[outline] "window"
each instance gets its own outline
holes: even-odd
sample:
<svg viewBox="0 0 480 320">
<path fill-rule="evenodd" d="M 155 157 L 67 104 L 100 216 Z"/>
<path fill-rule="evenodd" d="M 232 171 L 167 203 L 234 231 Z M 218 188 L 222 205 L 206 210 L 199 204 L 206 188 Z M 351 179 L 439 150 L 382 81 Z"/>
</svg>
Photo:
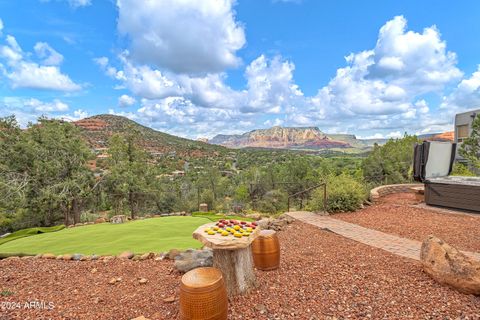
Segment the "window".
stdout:
<svg viewBox="0 0 480 320">
<path fill-rule="evenodd" d="M 467 124 L 465 125 L 461 125 L 457 126 L 457 139 L 461 139 L 468 138 L 469 136 L 469 125 Z"/>
</svg>

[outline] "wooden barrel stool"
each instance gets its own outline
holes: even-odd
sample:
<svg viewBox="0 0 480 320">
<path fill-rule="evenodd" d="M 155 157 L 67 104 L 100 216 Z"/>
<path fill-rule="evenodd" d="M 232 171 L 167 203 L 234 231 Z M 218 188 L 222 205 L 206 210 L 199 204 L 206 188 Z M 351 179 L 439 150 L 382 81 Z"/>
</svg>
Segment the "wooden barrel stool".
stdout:
<svg viewBox="0 0 480 320">
<path fill-rule="evenodd" d="M 219 269 L 211 267 L 203 267 L 194 269 L 184 274 L 181 280 L 180 293 L 180 319 L 185 320 L 223 320 L 227 319 L 228 309 L 228 299 L 225 284 L 223 278 L 222 273 Z"/>
<path fill-rule="evenodd" d="M 280 264 L 280 246 L 278 238 L 275 231 L 271 230 L 262 230 L 259 235 L 252 243 L 252 252 L 253 256 L 254 264 L 257 269 L 264 270 L 273 270 L 278 268 Z"/>
</svg>

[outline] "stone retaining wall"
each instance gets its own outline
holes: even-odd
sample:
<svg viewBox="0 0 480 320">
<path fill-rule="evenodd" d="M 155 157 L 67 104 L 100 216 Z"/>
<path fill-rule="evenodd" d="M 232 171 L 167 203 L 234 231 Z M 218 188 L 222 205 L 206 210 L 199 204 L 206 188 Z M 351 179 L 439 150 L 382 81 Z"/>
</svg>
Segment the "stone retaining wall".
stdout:
<svg viewBox="0 0 480 320">
<path fill-rule="evenodd" d="M 423 184 L 419 183 L 413 183 L 411 184 L 397 184 L 380 186 L 371 190 L 370 193 L 370 201 L 375 202 L 373 203 L 378 202 L 380 198 L 389 194 L 398 193 L 411 192 L 413 191 L 409 188 L 423 186 Z"/>
</svg>

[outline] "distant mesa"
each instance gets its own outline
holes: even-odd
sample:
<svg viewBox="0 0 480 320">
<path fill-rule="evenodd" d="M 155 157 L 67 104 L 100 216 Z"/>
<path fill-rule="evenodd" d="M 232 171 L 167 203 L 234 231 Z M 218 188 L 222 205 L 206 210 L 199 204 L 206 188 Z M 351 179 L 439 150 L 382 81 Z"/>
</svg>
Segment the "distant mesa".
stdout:
<svg viewBox="0 0 480 320">
<path fill-rule="evenodd" d="M 336 149 L 356 148 L 361 149 L 371 147 L 375 142 L 380 143 L 386 142 L 382 139 L 372 140 L 363 140 L 357 139 L 354 135 L 344 134 L 328 134 L 324 133 L 317 127 L 284 127 L 276 126 L 271 128 L 255 130 L 239 135 L 218 135 L 212 138 L 208 143 L 216 144 L 232 148 L 248 148 L 246 147 L 259 148 L 292 149 L 305 150 Z"/>
</svg>

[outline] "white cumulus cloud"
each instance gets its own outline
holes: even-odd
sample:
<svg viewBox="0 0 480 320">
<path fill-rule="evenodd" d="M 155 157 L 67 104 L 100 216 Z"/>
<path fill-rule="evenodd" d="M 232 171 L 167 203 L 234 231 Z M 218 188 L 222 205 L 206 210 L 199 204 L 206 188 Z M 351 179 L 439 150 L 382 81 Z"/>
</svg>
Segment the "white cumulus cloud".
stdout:
<svg viewBox="0 0 480 320">
<path fill-rule="evenodd" d="M 62 55 L 52 48 L 48 43 L 42 42 L 37 42 L 34 47 L 34 49 L 37 55 L 40 59 L 43 59 L 41 64 L 48 65 L 60 65 L 63 61 L 63 55 Z"/>
<path fill-rule="evenodd" d="M 135 98 L 132 97 L 128 95 L 124 94 L 119 97 L 118 102 L 119 107 L 128 107 L 134 105 L 136 102 Z"/>
<path fill-rule="evenodd" d="M 234 0 L 165 0 L 161 1 L 139 0 L 116 0 L 119 12 L 118 29 L 121 34 L 128 36 L 131 42 L 133 56 L 137 62 L 154 65 L 158 68 L 165 68 L 178 73 L 186 73 L 191 74 L 220 72 L 227 68 L 238 66 L 241 61 L 236 55 L 236 51 L 243 47 L 246 41 L 243 28 L 235 19 L 233 8 Z"/>
<path fill-rule="evenodd" d="M 12 88 L 26 88 L 50 90 L 65 91 L 76 91 L 81 89 L 81 86 L 72 81 L 69 76 L 63 73 L 57 65 L 62 62 L 63 56 L 57 52 L 46 43 L 37 43 L 34 49 L 39 57 L 43 60 L 42 65 L 29 59 L 29 53 L 24 53 L 14 37 L 8 34 L 5 41 L 6 45 L 0 45 L 0 59 L 4 60 L 7 66 L 3 71 L 4 74 L 10 81 Z"/>
</svg>

